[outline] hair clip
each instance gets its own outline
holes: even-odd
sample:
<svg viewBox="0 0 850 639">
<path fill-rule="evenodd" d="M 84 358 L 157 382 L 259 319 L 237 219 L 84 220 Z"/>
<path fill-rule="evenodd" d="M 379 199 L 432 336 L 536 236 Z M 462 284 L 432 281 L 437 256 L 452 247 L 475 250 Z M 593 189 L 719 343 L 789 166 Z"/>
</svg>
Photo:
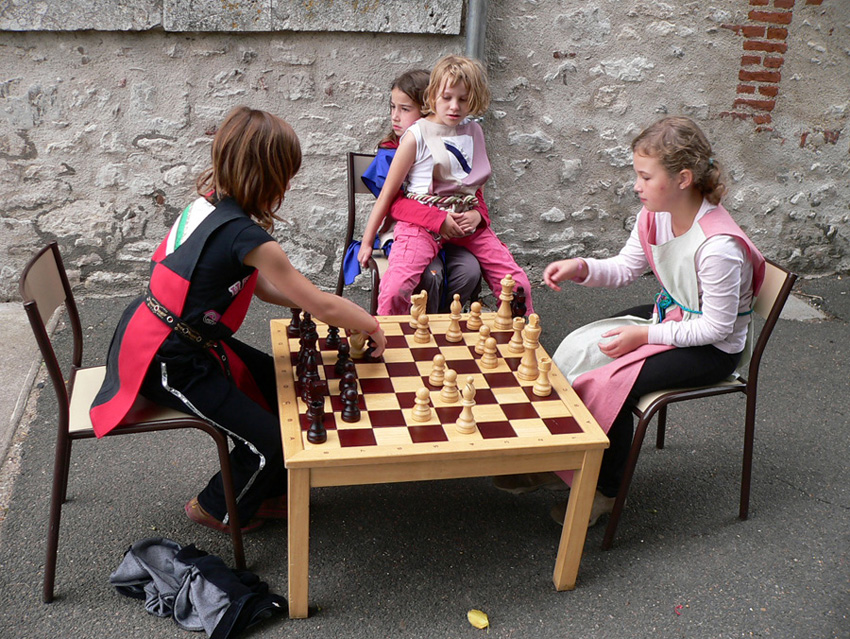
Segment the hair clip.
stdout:
<svg viewBox="0 0 850 639">
<path fill-rule="evenodd" d="M 714 166 L 714 161 L 713 157 L 709 157 L 708 161 L 708 165 L 712 167 Z"/>
</svg>

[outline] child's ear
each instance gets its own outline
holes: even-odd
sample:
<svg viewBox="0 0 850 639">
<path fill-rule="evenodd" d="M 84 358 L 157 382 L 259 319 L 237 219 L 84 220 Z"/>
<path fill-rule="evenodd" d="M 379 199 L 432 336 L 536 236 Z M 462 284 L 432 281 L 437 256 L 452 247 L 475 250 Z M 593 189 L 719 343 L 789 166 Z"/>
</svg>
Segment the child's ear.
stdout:
<svg viewBox="0 0 850 639">
<path fill-rule="evenodd" d="M 694 183 L 694 178 L 693 171 L 689 169 L 684 169 L 679 172 L 678 177 L 678 184 L 680 189 L 685 189 L 691 187 Z"/>
</svg>

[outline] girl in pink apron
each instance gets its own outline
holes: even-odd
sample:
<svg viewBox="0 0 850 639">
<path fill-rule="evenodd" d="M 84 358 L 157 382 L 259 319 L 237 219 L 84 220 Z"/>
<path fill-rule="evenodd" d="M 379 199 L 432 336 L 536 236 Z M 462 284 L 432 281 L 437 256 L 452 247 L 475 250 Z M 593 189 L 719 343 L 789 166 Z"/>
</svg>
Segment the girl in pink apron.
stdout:
<svg viewBox="0 0 850 639">
<path fill-rule="evenodd" d="M 636 193 L 643 204 L 629 240 L 617 256 L 606 259 L 578 258 L 552 262 L 544 271 L 544 282 L 557 292 L 565 279 L 587 286 L 616 288 L 628 285 L 650 268 L 658 280 L 661 290 L 653 304 L 630 309 L 614 317 L 592 323 L 569 333 L 552 357 L 609 437 L 611 444 L 604 454 L 590 523 L 612 510 L 633 436 L 632 408 L 643 394 L 662 389 L 713 384 L 733 374 L 748 362 L 751 308 L 763 280 L 765 260 L 719 201 L 726 190 L 722 180 L 720 167 L 703 132 L 689 118 L 668 116 L 642 131 L 632 143 Z M 497 478 L 497 486 L 509 489 L 518 485 L 528 490 L 553 479 L 550 474 L 532 477 Z M 564 506 L 555 506 L 552 517 L 563 522 Z M 557 474 L 569 484 L 571 470 Z"/>
</svg>

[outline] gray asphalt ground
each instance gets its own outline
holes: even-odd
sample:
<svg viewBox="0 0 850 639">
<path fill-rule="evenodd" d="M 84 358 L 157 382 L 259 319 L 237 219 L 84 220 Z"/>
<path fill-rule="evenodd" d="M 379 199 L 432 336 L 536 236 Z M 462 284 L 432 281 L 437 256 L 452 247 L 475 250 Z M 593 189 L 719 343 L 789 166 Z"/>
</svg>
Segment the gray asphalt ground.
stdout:
<svg viewBox="0 0 850 639">
<path fill-rule="evenodd" d="M 750 520 L 737 520 L 744 399 L 735 395 L 671 408 L 666 449 L 657 452 L 649 432 L 613 550 L 600 551 L 603 525 L 590 529 L 575 591 L 555 592 L 551 580 L 560 528 L 549 519 L 549 510 L 564 494 L 543 491 L 516 497 L 495 490 L 487 478 L 314 490 L 311 529 L 310 600 L 315 612 L 306 620 L 275 619 L 250 630 L 248 637 L 474 637 L 511 638 L 600 637 L 635 638 L 697 637 L 850 638 L 850 474 L 848 470 L 850 399 L 850 295 L 847 278 L 831 277 L 800 282 L 787 319 L 780 320 L 762 366 Z M 190 433 L 109 438 L 78 443 L 72 454 L 69 497 L 63 512 L 55 603 L 40 602 L 53 450 L 55 399 L 41 369 L 30 375 L 36 357 L 18 305 L 4 305 L 0 331 L 6 356 L 0 375 L 3 419 L 0 453 L 5 453 L 0 496 L 8 506 L 0 528 L 0 638 L 189 637 L 170 620 L 147 615 L 141 602 L 118 595 L 107 581 L 131 542 L 153 535 L 197 546 L 232 562 L 229 538 L 191 523 L 183 513 L 183 504 L 201 488 L 217 464 L 206 435 Z M 570 329 L 648 299 L 654 288 L 645 280 L 624 291 L 587 290 L 574 286 L 559 294 L 540 288 L 534 297 L 544 330 L 542 344 L 551 352 Z M 287 588 L 286 527 L 281 523 L 268 525 L 245 539 L 249 567 L 283 595 Z M 79 299 L 87 341 L 85 364 L 102 363 L 110 334 L 127 299 Z M 257 303 L 240 333 L 244 340 L 268 349 L 268 322 L 279 310 Z M 490 630 L 475 630 L 465 617 L 472 607 L 489 613 Z M 66 347 L 69 332 L 60 321 L 56 335 Z"/>
</svg>

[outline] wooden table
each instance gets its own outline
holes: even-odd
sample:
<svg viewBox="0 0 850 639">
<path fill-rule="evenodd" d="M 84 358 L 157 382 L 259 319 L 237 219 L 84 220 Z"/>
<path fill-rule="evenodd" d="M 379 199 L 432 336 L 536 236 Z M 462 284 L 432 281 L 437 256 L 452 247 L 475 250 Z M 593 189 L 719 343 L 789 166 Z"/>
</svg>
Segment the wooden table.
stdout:
<svg viewBox="0 0 850 639">
<path fill-rule="evenodd" d="M 297 395 L 294 371 L 299 340 L 287 337 L 288 320 L 272 320 L 271 325 L 285 461 L 289 480 L 288 571 L 290 617 L 306 618 L 308 611 L 309 522 L 310 488 L 486 476 L 571 469 L 575 471 L 552 580 L 557 590 L 574 589 L 602 456 L 609 441 L 561 373 L 554 366 L 549 375 L 553 390 L 549 397 L 537 398 L 531 391 L 532 381 L 510 380 L 522 356 L 508 351 L 509 331 L 492 331 L 499 343 L 499 367 L 493 370 L 480 369 L 474 349 L 479 334 L 464 329 L 462 344 L 446 342 L 447 314 L 430 317 L 431 340 L 428 345 L 414 342 L 408 316 L 380 317 L 389 344 L 382 363 L 356 363 L 364 412 L 360 423 L 344 424 L 338 415 L 341 409 L 333 373 L 336 349 L 322 349 L 322 376 L 329 380 L 331 398 L 326 398 L 328 442 L 314 445 L 306 440 L 305 405 Z M 479 431 L 463 436 L 453 427 L 461 408 L 441 401 L 439 389 L 431 388 L 433 419 L 424 425 L 409 419 L 417 388 L 426 386 L 434 352 L 445 355 L 448 367 L 457 370 L 461 390 L 471 374 L 476 390 L 475 416 Z M 319 323 L 320 346 L 324 346 L 327 327 Z M 495 313 L 483 314 L 484 322 L 492 327 Z M 535 351 L 539 360 L 547 355 L 541 346 Z M 402 419 L 405 423 L 391 423 L 391 419 Z"/>
</svg>

